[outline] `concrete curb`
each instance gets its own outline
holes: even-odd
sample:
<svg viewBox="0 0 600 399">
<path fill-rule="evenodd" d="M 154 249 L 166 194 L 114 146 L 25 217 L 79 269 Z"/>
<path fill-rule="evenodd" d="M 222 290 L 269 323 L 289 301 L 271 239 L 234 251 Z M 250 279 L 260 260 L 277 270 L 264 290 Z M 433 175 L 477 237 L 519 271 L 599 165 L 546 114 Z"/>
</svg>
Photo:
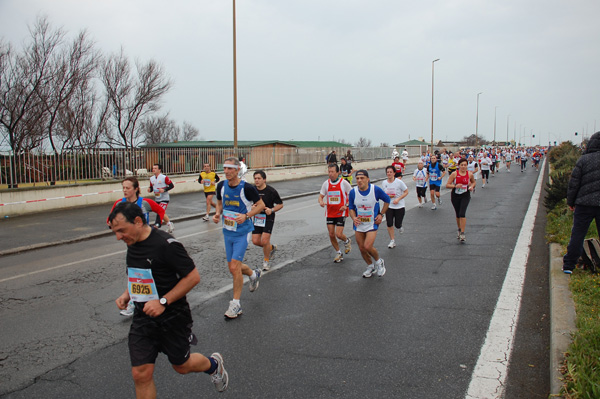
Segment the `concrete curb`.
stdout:
<svg viewBox="0 0 600 399">
<path fill-rule="evenodd" d="M 562 248 L 561 244 L 549 243 L 549 254 L 550 264 L 549 268 L 550 300 L 550 373 L 551 397 L 561 397 L 560 392 L 563 385 L 563 376 L 560 370 L 564 363 L 565 357 L 565 353 L 572 341 L 572 333 L 576 330 L 575 317 L 576 319 L 575 307 L 569 287 L 570 278 L 562 272 L 562 258 L 561 254 Z"/>
</svg>

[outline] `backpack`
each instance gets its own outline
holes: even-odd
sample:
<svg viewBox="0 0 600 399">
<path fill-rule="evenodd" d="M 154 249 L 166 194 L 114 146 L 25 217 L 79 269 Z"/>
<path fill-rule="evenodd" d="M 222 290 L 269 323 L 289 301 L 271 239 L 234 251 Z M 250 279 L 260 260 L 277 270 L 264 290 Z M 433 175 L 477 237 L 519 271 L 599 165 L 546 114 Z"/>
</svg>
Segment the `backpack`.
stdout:
<svg viewBox="0 0 600 399">
<path fill-rule="evenodd" d="M 580 263 L 585 267 L 583 268 L 589 270 L 593 273 L 600 273 L 600 241 L 596 238 L 589 238 L 584 241 L 583 246 L 584 250 L 581 256 Z"/>
</svg>

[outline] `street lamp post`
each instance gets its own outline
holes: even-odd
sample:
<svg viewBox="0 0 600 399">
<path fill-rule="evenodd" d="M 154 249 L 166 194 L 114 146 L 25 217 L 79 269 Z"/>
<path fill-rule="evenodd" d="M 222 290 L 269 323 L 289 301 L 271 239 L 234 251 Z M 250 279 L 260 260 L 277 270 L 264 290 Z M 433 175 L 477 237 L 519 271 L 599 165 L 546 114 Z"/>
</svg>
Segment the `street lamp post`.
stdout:
<svg viewBox="0 0 600 399">
<path fill-rule="evenodd" d="M 498 106 L 495 106 L 494 121 L 494 137 L 493 142 L 494 148 L 496 145 L 496 120 L 497 110 Z"/>
<path fill-rule="evenodd" d="M 480 92 L 477 94 L 477 98 L 476 117 L 476 131 L 475 136 L 476 134 L 475 143 L 475 148 L 479 147 L 478 146 L 478 115 L 479 101 L 479 97 L 482 92 Z"/>
<path fill-rule="evenodd" d="M 233 0 L 233 85 L 234 109 L 234 153 L 236 156 L 238 155 L 237 134 L 238 133 L 237 128 L 237 77 L 236 54 L 236 4 L 235 0 Z"/>
<path fill-rule="evenodd" d="M 508 143 L 509 139 L 509 121 L 510 115 L 511 114 L 507 115 L 507 130 L 506 128 L 507 134 L 506 139 L 506 143 Z"/>
<path fill-rule="evenodd" d="M 439 59 L 439 58 L 432 61 L 432 102 L 431 123 L 431 148 L 430 155 L 434 154 L 433 153 L 434 139 L 433 135 L 434 131 L 434 63 L 440 60 Z"/>
</svg>

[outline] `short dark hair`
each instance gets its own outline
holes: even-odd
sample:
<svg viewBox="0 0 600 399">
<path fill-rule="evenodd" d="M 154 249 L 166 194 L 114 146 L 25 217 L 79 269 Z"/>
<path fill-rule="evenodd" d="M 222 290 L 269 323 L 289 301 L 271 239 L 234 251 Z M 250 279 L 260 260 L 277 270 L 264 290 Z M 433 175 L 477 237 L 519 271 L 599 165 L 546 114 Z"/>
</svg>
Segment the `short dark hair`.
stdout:
<svg viewBox="0 0 600 399">
<path fill-rule="evenodd" d="M 163 169 L 163 165 L 159 163 L 155 163 L 154 165 L 158 167 L 158 169 L 162 171 Z"/>
<path fill-rule="evenodd" d="M 136 218 L 140 217 L 143 223 L 146 224 L 146 219 L 142 210 L 140 206 L 133 202 L 126 201 L 118 203 L 116 207 L 112 210 L 107 220 L 111 223 L 118 214 L 122 214 L 127 222 L 134 224 Z"/>
<path fill-rule="evenodd" d="M 328 166 L 328 168 L 335 168 L 336 172 L 339 172 L 339 166 L 335 163 L 330 163 Z"/>
<path fill-rule="evenodd" d="M 387 170 L 390 169 L 395 173 L 396 171 L 395 167 L 391 165 L 388 165 L 385 169 L 385 170 L 387 174 Z"/>
<path fill-rule="evenodd" d="M 266 173 L 262 170 L 256 170 L 253 175 L 254 176 L 256 176 L 258 174 L 264 179 L 266 180 Z"/>
<path fill-rule="evenodd" d="M 139 198 L 140 194 L 140 191 L 139 182 L 137 178 L 132 176 L 128 176 L 130 177 L 126 177 L 122 182 L 123 184 L 125 181 L 129 181 L 133 184 L 132 185 L 136 192 L 136 194 Z"/>
<path fill-rule="evenodd" d="M 458 166 L 459 165 L 464 162 L 468 163 L 468 160 L 466 158 L 462 157 L 458 162 Z"/>
</svg>

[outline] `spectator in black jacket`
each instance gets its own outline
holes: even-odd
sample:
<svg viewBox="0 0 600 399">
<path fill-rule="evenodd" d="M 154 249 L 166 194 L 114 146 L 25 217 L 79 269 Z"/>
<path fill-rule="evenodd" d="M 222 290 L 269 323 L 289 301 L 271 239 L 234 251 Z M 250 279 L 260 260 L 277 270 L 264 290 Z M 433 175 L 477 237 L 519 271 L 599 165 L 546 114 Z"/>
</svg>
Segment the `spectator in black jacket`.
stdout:
<svg viewBox="0 0 600 399">
<path fill-rule="evenodd" d="M 567 253 L 563 258 L 563 272 L 570 275 L 583 251 L 583 243 L 591 222 L 595 219 L 597 228 L 600 228 L 600 132 L 595 132 L 590 139 L 586 151 L 577 162 L 571 176 L 569 183 L 567 195 L 567 204 L 574 213 L 573 224 L 570 241 L 567 248 Z"/>
<path fill-rule="evenodd" d="M 328 165 L 334 163 L 332 164 L 337 164 L 337 156 L 335 150 L 333 150 L 327 157 L 327 163 Z"/>
</svg>

